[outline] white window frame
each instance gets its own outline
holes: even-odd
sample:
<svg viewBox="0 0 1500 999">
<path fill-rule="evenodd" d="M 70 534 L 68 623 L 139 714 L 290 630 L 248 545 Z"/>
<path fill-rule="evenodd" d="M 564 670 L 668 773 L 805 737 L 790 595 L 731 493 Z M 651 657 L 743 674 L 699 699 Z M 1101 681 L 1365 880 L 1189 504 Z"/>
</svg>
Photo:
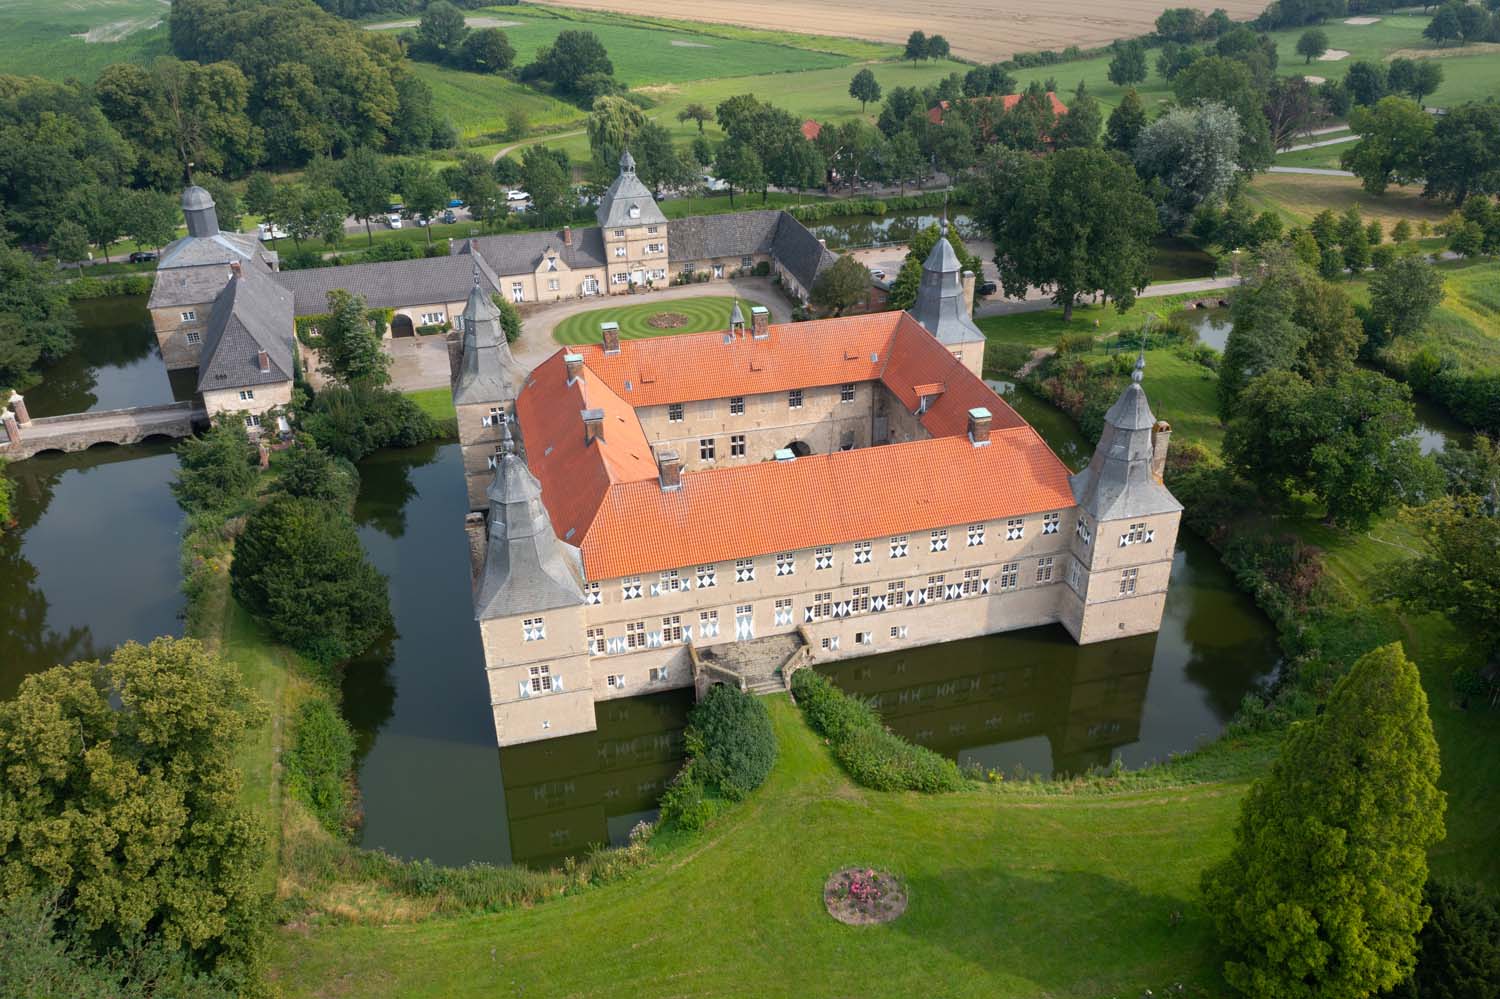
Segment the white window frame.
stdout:
<svg viewBox="0 0 1500 999">
<path fill-rule="evenodd" d="M 1054 556 L 1044 556 L 1037 560 L 1035 580 L 1038 584 L 1052 582 L 1054 574 Z"/>
<path fill-rule="evenodd" d="M 601 626 L 586 629 L 586 641 L 588 653 L 594 656 L 604 655 L 607 648 L 607 640 L 605 628 Z"/>
<path fill-rule="evenodd" d="M 545 621 L 543 617 L 523 618 L 523 641 L 530 642 L 544 640 L 546 636 Z"/>
<path fill-rule="evenodd" d="M 712 462 L 716 460 L 716 438 L 699 438 L 699 455 L 700 461 L 708 462 Z"/>
<path fill-rule="evenodd" d="M 744 582 L 751 582 L 755 580 L 755 564 L 753 558 L 745 558 L 741 559 L 737 559 L 735 565 L 735 580 L 737 583 Z"/>
<path fill-rule="evenodd" d="M 792 389 L 788 391 L 788 405 L 789 409 L 799 409 L 803 407 L 804 394 L 802 389 Z"/>
<path fill-rule="evenodd" d="M 1050 535 L 1058 533 L 1060 525 L 1060 513 L 1043 513 L 1043 535 Z"/>
<path fill-rule="evenodd" d="M 529 667 L 529 689 L 531 693 L 545 693 L 552 692 L 555 688 L 555 678 L 551 675 L 550 664 Z"/>
<path fill-rule="evenodd" d="M 745 411 L 745 396 L 734 396 L 729 398 L 729 409 L 730 415 L 743 415 Z"/>
<path fill-rule="evenodd" d="M 777 577 L 795 575 L 795 554 L 792 552 L 784 552 L 775 554 L 775 574 Z"/>
<path fill-rule="evenodd" d="M 998 577 L 998 589 L 1002 591 L 1013 591 L 1019 589 L 1019 562 L 1002 563 Z"/>
<path fill-rule="evenodd" d="M 646 648 L 647 642 L 647 634 L 644 621 L 633 621 L 626 624 L 626 630 L 625 647 L 628 652 Z"/>
<path fill-rule="evenodd" d="M 248 414 L 245 419 L 246 426 L 250 429 L 256 429 L 262 427 L 262 419 L 260 415 L 256 414 Z"/>
<path fill-rule="evenodd" d="M 869 564 L 872 560 L 873 541 L 857 541 L 853 543 L 853 562 L 856 564 Z"/>
<path fill-rule="evenodd" d="M 1025 522 L 1024 518 L 1014 518 L 1007 520 L 1006 533 L 1006 541 L 1019 541 L 1024 540 L 1024 536 Z"/>
<path fill-rule="evenodd" d="M 948 550 L 948 534 L 947 529 L 935 529 L 930 532 L 930 551 L 934 553 Z"/>
<path fill-rule="evenodd" d="M 678 402 L 668 404 L 667 411 L 669 423 L 679 423 L 684 421 L 685 415 L 685 407 L 683 403 Z"/>
<path fill-rule="evenodd" d="M 192 322 L 196 321 L 196 310 L 189 310 L 181 312 L 181 322 Z"/>
<path fill-rule="evenodd" d="M 699 588 L 716 587 L 716 564 L 697 565 L 696 574 L 696 584 Z"/>
<path fill-rule="evenodd" d="M 199 345 L 202 341 L 202 336 L 200 331 L 194 330 L 186 331 L 186 342 L 190 345 Z"/>
<path fill-rule="evenodd" d="M 854 382 L 846 382 L 839 386 L 839 402 L 854 402 Z"/>
<path fill-rule="evenodd" d="M 819 570 L 832 569 L 834 565 L 834 556 L 832 546 L 822 546 L 814 549 L 815 570 Z"/>
<path fill-rule="evenodd" d="M 630 600 L 639 599 L 644 595 L 640 576 L 621 578 L 622 596 L 622 600 Z"/>
<path fill-rule="evenodd" d="M 684 640 L 684 631 L 681 621 L 681 615 L 667 615 L 662 618 L 662 639 L 664 644 L 681 644 Z"/>
<path fill-rule="evenodd" d="M 905 535 L 893 536 L 890 539 L 890 557 L 894 559 L 907 557 L 909 553 L 909 538 Z"/>
<path fill-rule="evenodd" d="M 970 524 L 967 529 L 967 547 L 974 547 L 983 546 L 985 542 L 985 523 Z"/>
<path fill-rule="evenodd" d="M 1120 580 L 1120 596 L 1131 596 L 1135 594 L 1137 590 L 1138 574 L 1138 567 L 1123 569 Z"/>
<path fill-rule="evenodd" d="M 742 434 L 731 435 L 730 442 L 730 457 L 745 457 L 747 454 L 746 435 Z"/>
<path fill-rule="evenodd" d="M 254 399 L 254 393 L 253 389 L 243 389 L 239 391 L 239 399 L 242 401 L 250 401 Z"/>
</svg>

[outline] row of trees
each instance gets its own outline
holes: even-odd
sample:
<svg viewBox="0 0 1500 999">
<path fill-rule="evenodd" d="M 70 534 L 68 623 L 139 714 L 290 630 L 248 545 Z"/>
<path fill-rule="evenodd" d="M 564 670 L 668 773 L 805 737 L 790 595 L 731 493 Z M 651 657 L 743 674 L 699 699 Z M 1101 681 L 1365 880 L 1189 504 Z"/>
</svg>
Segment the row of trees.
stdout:
<svg viewBox="0 0 1500 999">
<path fill-rule="evenodd" d="M 1443 116 L 1432 116 L 1423 111 L 1414 100 L 1389 95 L 1368 108 L 1356 108 L 1349 118 L 1352 130 L 1361 138 L 1343 153 L 1340 163 L 1358 176 L 1367 192 L 1382 194 L 1390 184 L 1405 184 L 1424 180 L 1423 195 L 1463 204 L 1471 195 L 1490 196 L 1500 193 L 1500 174 L 1494 167 L 1500 160 L 1500 104 L 1474 102 L 1453 107 Z"/>
<path fill-rule="evenodd" d="M 475 72 L 495 74 L 509 70 L 515 61 L 515 52 L 504 32 L 492 27 L 470 30 L 461 10 L 448 0 L 432 0 L 423 11 L 415 33 L 402 36 L 408 53 L 414 59 L 442 63 Z"/>
<path fill-rule="evenodd" d="M 933 59 L 946 59 L 950 53 L 950 45 L 942 35 L 934 34 L 929 36 L 920 30 L 913 30 L 909 36 L 903 52 L 903 60 L 922 61 Z"/>
</svg>

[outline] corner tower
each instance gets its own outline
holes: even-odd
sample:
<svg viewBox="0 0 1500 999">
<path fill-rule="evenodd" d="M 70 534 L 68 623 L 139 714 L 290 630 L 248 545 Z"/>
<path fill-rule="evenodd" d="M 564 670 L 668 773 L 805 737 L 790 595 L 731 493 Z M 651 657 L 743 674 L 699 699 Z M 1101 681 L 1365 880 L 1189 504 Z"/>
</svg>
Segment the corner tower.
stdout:
<svg viewBox="0 0 1500 999">
<path fill-rule="evenodd" d="M 486 505 L 486 486 L 493 470 L 498 467 L 501 452 L 502 432 L 513 417 L 517 385 L 524 375 L 511 353 L 501 325 L 499 311 L 481 285 L 476 264 L 473 287 L 462 315 L 462 352 L 454 378 L 453 393 L 466 478 L 470 510 L 484 510 Z"/>
<path fill-rule="evenodd" d="M 1106 414 L 1103 432 L 1089 466 L 1069 479 L 1077 503 L 1075 535 L 1070 544 L 1074 560 L 1066 578 L 1073 594 L 1063 600 L 1062 623 L 1081 644 L 1152 632 L 1160 626 L 1182 507 L 1162 482 L 1171 427 L 1153 416 L 1142 384 L 1145 360 L 1142 352 L 1126 388 Z"/>
<path fill-rule="evenodd" d="M 916 301 L 911 311 L 914 318 L 957 357 L 977 377 L 982 377 L 985 337 L 972 319 L 972 293 L 974 278 L 973 272 L 961 273 L 958 258 L 948 240 L 948 223 L 944 217 L 938 240 L 924 262 Z"/>
<path fill-rule="evenodd" d="M 627 149 L 621 155 L 618 175 L 603 196 L 596 213 L 605 248 L 608 291 L 612 293 L 628 292 L 632 286 L 666 282 L 668 262 L 668 228 L 666 219 L 649 191 L 636 175 L 635 161 Z"/>
<path fill-rule="evenodd" d="M 487 494 L 489 510 L 485 559 L 475 584 L 475 618 L 479 622 L 497 738 L 505 745 L 595 730 L 594 695 L 585 634 L 586 627 L 582 564 L 579 549 L 559 541 L 542 498 L 541 485 L 516 450 L 507 424 L 502 425 L 501 452 Z"/>
</svg>

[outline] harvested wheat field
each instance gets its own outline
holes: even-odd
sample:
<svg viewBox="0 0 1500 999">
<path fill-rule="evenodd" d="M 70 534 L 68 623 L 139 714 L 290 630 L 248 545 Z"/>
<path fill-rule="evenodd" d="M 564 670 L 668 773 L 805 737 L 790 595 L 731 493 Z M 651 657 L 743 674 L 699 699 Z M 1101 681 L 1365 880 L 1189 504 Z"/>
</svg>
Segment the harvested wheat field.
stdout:
<svg viewBox="0 0 1500 999">
<path fill-rule="evenodd" d="M 596 9 L 628 14 L 744 25 L 767 30 L 854 37 L 901 44 L 914 29 L 946 36 L 955 56 L 982 61 L 1000 60 L 1020 51 L 1100 46 L 1118 38 L 1136 36 L 1150 31 L 1163 8 L 1162 0 L 1077 0 L 1039 4 L 1025 0 L 959 0 L 916 12 L 894 3 L 872 6 L 865 0 L 743 0 L 733 5 L 710 8 L 684 0 L 537 0 L 543 4 Z M 1187 4 L 1205 11 L 1222 6 L 1235 20 L 1252 18 L 1262 11 L 1266 0 L 1196 0 Z"/>
</svg>

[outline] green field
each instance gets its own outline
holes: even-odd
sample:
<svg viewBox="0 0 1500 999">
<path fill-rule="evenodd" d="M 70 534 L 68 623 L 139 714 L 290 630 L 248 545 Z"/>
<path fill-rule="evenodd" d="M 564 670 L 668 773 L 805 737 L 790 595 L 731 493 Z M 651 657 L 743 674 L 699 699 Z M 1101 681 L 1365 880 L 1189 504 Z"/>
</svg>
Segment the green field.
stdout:
<svg viewBox="0 0 1500 999">
<path fill-rule="evenodd" d="M 1449 214 L 1451 207 L 1440 202 L 1421 198 L 1419 186 L 1392 186 L 1382 195 L 1372 195 L 1364 191 L 1358 178 L 1324 175 L 1268 173 L 1257 175 L 1245 190 L 1246 199 L 1256 211 L 1270 210 L 1278 212 L 1288 224 L 1301 226 L 1309 223 L 1314 216 L 1326 209 L 1341 213 L 1356 206 L 1367 219 L 1378 219 L 1388 232 L 1397 220 L 1405 218 L 1415 227 L 1424 221 L 1433 226 Z"/>
<path fill-rule="evenodd" d="M 416 76 L 425 81 L 432 90 L 435 104 L 453 124 L 463 139 L 504 132 L 508 125 L 506 116 L 513 108 L 525 112 L 529 129 L 546 129 L 584 123 L 585 114 L 581 109 L 502 76 L 472 73 L 420 62 L 410 62 L 410 66 Z"/>
<path fill-rule="evenodd" d="M 759 997 L 1095 997 L 1134 994 L 1183 981 L 1191 994 L 1222 994 L 1218 956 L 1196 891 L 1199 871 L 1229 848 L 1229 829 L 1245 785 L 1237 781 L 1122 793 L 1035 795 L 983 789 L 938 796 L 873 792 L 853 787 L 784 696 L 769 700 L 781 754 L 767 785 L 695 839 L 682 844 L 626 883 L 599 888 L 523 911 L 397 926 L 331 926 L 279 932 L 273 957 L 278 982 L 287 997 L 337 994 L 404 997 L 717 995 Z M 872 864 L 900 874 L 909 885 L 910 909 L 885 927 L 847 927 L 824 914 L 820 887 L 830 872 L 850 864 Z M 562 940 L 587 941 L 595 957 L 557 955 Z M 1166 829 L 1174 848 L 1161 849 Z"/>
<path fill-rule="evenodd" d="M 1435 310 L 1426 328 L 1414 336 L 1401 338 L 1388 349 L 1389 356 L 1403 367 L 1419 351 L 1430 350 L 1439 357 L 1453 359 L 1464 372 L 1500 371 L 1500 263 L 1463 261 L 1443 264 L 1445 299 Z"/>
<path fill-rule="evenodd" d="M 715 330 L 727 330 L 729 316 L 735 299 L 727 296 L 705 296 L 657 301 L 619 307 L 612 306 L 570 316 L 559 323 L 553 332 L 554 339 L 564 345 L 595 343 L 600 339 L 599 324 L 605 320 L 619 323 L 622 340 Z M 649 319 L 660 314 L 677 314 L 686 318 L 686 324 L 673 328 L 660 328 L 650 325 Z M 761 303 L 739 298 L 740 306 L 748 323 L 750 308 Z"/>
<path fill-rule="evenodd" d="M 632 24 L 628 20 L 578 11 L 530 6 L 489 8 L 483 13 L 506 24 L 501 28 L 516 51 L 516 66 L 532 62 L 538 49 L 551 44 L 563 30 L 587 30 L 595 34 L 608 51 L 617 78 L 628 86 L 675 83 L 714 77 L 798 71 L 848 65 L 850 57 L 784 44 L 721 36 L 698 31 Z"/>
<path fill-rule="evenodd" d="M 168 7 L 159 0 L 5 0 L 0 5 L 0 35 L 6 42 L 0 49 L 0 73 L 39 76 L 59 80 L 72 77 L 91 82 L 105 66 L 119 62 L 147 63 L 169 52 L 165 23 Z M 83 36 L 91 32 L 95 38 L 113 38 L 118 40 L 86 42 Z"/>
</svg>

